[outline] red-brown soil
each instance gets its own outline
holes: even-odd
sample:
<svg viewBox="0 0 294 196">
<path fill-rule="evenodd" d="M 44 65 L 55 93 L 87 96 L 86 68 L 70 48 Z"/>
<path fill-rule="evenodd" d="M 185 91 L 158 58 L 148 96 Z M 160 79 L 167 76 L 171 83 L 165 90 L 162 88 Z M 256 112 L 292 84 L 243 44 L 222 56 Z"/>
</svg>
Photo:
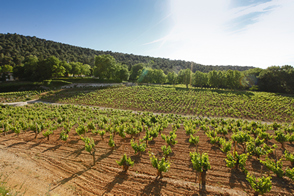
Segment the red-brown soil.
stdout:
<svg viewBox="0 0 294 196">
<path fill-rule="evenodd" d="M 200 191 L 196 177 L 196 173 L 192 168 L 189 153 L 195 151 L 195 146 L 190 146 L 188 141 L 189 137 L 181 127 L 177 132 L 178 144 L 172 147 L 173 153 L 170 158 L 171 164 L 171 168 L 167 173 L 163 173 L 163 178 L 156 178 L 157 171 L 152 166 L 150 161 L 148 152 L 149 150 L 159 157 L 161 157 L 161 146 L 166 144 L 160 136 L 149 142 L 149 148 L 141 155 L 135 155 L 133 150 L 130 145 L 130 137 L 123 139 L 117 135 L 115 139 L 117 145 L 116 149 L 112 151 L 108 144 L 109 135 L 107 133 L 103 142 L 99 136 L 88 132 L 87 135 L 93 137 L 96 143 L 96 164 L 92 167 L 92 157 L 84 148 L 84 144 L 74 130 L 71 131 L 67 143 L 59 139 L 59 129 L 51 136 L 49 141 L 40 134 L 37 139 L 34 139 L 34 133 L 30 131 L 19 135 L 18 137 L 13 133 L 0 137 L 0 143 L 1 173 L 11 174 L 7 184 L 13 186 L 13 183 L 18 183 L 21 192 L 26 191 L 24 195 L 43 195 L 56 193 L 60 195 L 239 195 L 253 195 L 253 191 L 246 179 L 245 174 L 240 171 L 231 169 L 226 166 L 225 160 L 226 156 L 218 148 L 211 145 L 203 131 L 199 131 L 196 135 L 200 136 L 199 151 L 208 153 L 212 169 L 207 172 L 207 182 L 206 191 Z M 273 186 L 271 192 L 264 195 L 293 195 L 294 183 L 286 177 L 278 178 L 272 174 L 272 178 Z M 122 172 L 122 168 L 115 161 L 120 159 L 124 152 L 134 160 L 134 166 L 129 169 L 127 173 Z M 248 159 L 246 167 L 249 172 L 253 172 L 258 176 L 261 169 L 261 165 L 258 160 L 254 157 Z M 287 143 L 286 147 L 288 151 L 293 152 L 294 146 Z M 162 132 L 167 135 L 171 129 L 170 126 Z M 144 133 L 142 133 L 136 137 L 136 140 L 142 138 Z M 27 164 L 14 165 L 21 161 Z M 290 166 L 289 162 L 285 161 L 284 166 Z M 282 153 L 280 149 L 277 151 L 278 157 Z M 8 155 L 14 156 L 12 159 L 4 157 Z M 237 151 L 242 152 L 241 145 Z M 29 172 L 33 169 L 35 173 Z M 270 142 L 275 143 L 272 139 Z M 30 181 L 28 184 L 26 180 Z"/>
</svg>

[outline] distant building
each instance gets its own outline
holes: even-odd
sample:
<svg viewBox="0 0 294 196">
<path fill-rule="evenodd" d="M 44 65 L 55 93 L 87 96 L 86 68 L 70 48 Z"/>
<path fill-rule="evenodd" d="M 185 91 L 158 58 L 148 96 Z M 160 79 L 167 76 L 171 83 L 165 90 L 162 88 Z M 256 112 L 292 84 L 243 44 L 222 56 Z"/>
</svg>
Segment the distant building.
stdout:
<svg viewBox="0 0 294 196">
<path fill-rule="evenodd" d="M 3 78 L 1 77 L 5 77 L 5 81 L 14 81 L 13 73 L 11 72 L 6 72 L 1 74 L 0 75 L 0 81 L 3 81 Z"/>
</svg>

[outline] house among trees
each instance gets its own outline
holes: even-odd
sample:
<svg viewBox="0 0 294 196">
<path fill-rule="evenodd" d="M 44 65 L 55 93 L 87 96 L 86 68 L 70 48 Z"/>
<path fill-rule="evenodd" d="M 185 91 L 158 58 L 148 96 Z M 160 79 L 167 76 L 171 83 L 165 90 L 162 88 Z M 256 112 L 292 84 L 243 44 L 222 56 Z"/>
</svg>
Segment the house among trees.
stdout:
<svg viewBox="0 0 294 196">
<path fill-rule="evenodd" d="M 1 74 L 0 75 L 0 81 L 4 82 L 7 81 L 14 81 L 13 73 L 11 72 L 5 72 Z"/>
</svg>

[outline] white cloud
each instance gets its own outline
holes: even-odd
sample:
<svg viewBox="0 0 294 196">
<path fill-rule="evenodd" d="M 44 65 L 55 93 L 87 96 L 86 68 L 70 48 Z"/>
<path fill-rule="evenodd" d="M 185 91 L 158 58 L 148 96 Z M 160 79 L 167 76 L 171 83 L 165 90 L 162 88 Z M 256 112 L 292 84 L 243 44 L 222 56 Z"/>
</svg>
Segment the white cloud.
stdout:
<svg viewBox="0 0 294 196">
<path fill-rule="evenodd" d="M 294 56 L 292 50 L 294 43 L 294 0 L 273 0 L 269 2 L 249 6 L 230 9 L 230 0 L 180 0 L 171 0 L 170 5 L 172 15 L 170 16 L 174 22 L 174 27 L 165 37 L 149 43 L 155 45 L 161 42 L 160 46 L 152 51 L 152 55 L 157 56 L 161 56 L 173 59 L 178 59 L 189 60 L 208 65 L 230 65 L 255 66 L 264 68 L 273 65 L 294 64 Z M 242 26 L 241 29 L 229 30 L 228 25 L 235 25 L 230 22 L 245 16 L 252 18 L 245 18 L 252 21 L 240 21 Z M 264 14 L 255 14 L 253 13 L 266 13 Z"/>
</svg>

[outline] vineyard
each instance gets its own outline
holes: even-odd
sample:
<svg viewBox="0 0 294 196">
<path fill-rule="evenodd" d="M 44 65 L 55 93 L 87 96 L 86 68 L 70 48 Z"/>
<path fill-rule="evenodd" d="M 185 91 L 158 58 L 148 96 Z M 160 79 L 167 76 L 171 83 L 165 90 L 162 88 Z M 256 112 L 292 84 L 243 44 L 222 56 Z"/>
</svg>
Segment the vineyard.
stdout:
<svg viewBox="0 0 294 196">
<path fill-rule="evenodd" d="M 12 92 L 0 93 L 0 103 L 11 102 L 17 102 L 30 100 L 36 98 L 38 98 L 38 94 L 39 95 L 43 92 L 41 91 L 20 91 L 18 92 Z"/>
<path fill-rule="evenodd" d="M 245 195 L 249 194 L 282 195 L 292 195 L 294 188 L 294 143 L 294 123 L 287 124 L 274 122 L 270 124 L 252 121 L 216 118 L 197 117 L 185 117 L 175 114 L 157 115 L 150 112 L 136 112 L 110 109 L 102 110 L 96 107 L 69 105 L 54 105 L 38 103 L 21 107 L 5 106 L 0 111 L 0 129 L 2 133 L 0 143 L 10 152 L 27 154 L 49 171 L 58 175 L 62 178 L 50 186 L 50 192 L 69 183 L 74 184 L 76 193 L 83 195 L 191 195 L 205 194 L 210 195 Z M 173 89 L 146 87 L 144 95 L 143 86 L 135 88 L 118 88 L 107 90 L 102 90 L 84 95 L 75 95 L 71 98 L 62 97 L 62 92 L 56 96 L 62 102 L 78 103 L 84 99 L 84 104 L 95 105 L 88 97 L 101 95 L 97 100 L 106 105 L 111 103 L 105 98 L 113 96 L 113 104 L 123 104 L 118 102 L 125 92 L 117 96 L 122 91 L 137 91 L 125 97 L 125 106 L 128 98 L 132 100 L 137 96 L 137 101 L 143 97 L 148 98 L 127 107 L 138 107 L 144 100 L 150 109 L 155 110 L 154 104 L 148 105 L 148 101 L 157 97 L 156 102 L 173 104 L 174 94 L 180 93 Z M 269 100 L 281 101 L 279 106 L 267 110 L 279 115 L 280 108 L 286 109 L 286 103 L 294 105 L 290 98 L 286 98 L 272 95 Z M 247 97 L 243 95 L 236 95 L 232 93 L 220 100 L 221 105 L 225 103 L 232 107 L 231 101 L 235 100 L 234 96 L 243 96 L 248 106 L 254 103 L 249 101 L 258 95 L 262 99 L 261 93 Z M 207 96 L 205 91 L 184 91 L 187 97 L 198 96 L 199 100 L 193 104 L 203 101 L 197 93 Z M 159 90 L 170 92 L 168 100 L 160 102 L 164 97 L 159 98 Z M 177 103 L 184 106 L 182 95 Z M 262 108 L 266 98 L 257 103 Z M 216 93 L 211 92 L 211 96 L 218 97 Z M 293 113 L 286 117 L 292 119 Z M 146 96 L 149 92 L 150 97 Z"/>
<path fill-rule="evenodd" d="M 222 117 L 239 118 L 251 120 L 256 120 L 274 122 L 292 122 L 294 119 L 294 98 L 289 96 L 276 95 L 275 93 L 256 92 L 244 91 L 235 91 L 215 90 L 199 88 L 188 89 L 182 88 L 176 88 L 169 86 L 160 87 L 148 86 L 137 86 L 135 87 L 124 87 L 98 90 L 94 91 L 78 91 L 66 90 L 60 91 L 52 95 L 43 96 L 44 100 L 53 102 L 107 107 L 119 109 L 127 109 L 141 111 L 147 111 L 159 113 L 170 113 L 210 117 Z"/>
</svg>

